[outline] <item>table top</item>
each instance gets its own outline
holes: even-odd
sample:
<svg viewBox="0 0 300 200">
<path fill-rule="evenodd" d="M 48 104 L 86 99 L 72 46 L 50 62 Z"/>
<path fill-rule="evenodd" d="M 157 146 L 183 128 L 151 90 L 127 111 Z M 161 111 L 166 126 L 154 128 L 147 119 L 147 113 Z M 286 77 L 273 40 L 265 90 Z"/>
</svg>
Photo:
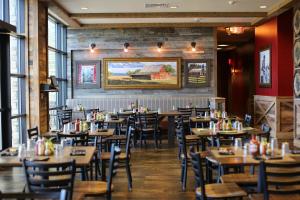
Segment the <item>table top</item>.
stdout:
<svg viewBox="0 0 300 200">
<path fill-rule="evenodd" d="M 254 159 L 252 155 L 249 154 L 245 155 L 243 149 L 239 148 L 230 147 L 226 147 L 232 149 L 234 153 L 234 155 L 226 155 L 220 154 L 218 149 L 216 148 L 211 148 L 209 151 L 210 153 L 207 159 L 217 163 L 221 165 L 227 165 L 225 166 L 234 165 L 258 165 L 260 161 L 261 160 Z M 299 160 L 295 159 L 292 154 L 288 154 L 285 156 L 281 158 L 283 159 L 275 159 L 265 160 L 265 162 L 277 162 L 275 163 L 282 162 L 295 162 L 300 160 L 300 154 L 299 156 Z M 280 151 L 278 149 L 275 156 L 281 157 Z"/>
<path fill-rule="evenodd" d="M 169 111 L 158 113 L 158 115 L 163 116 L 178 116 L 182 114 L 182 113 L 178 111 L 172 111 L 174 110 L 170 111 Z"/>
<path fill-rule="evenodd" d="M 199 136 L 200 137 L 208 137 L 213 136 L 219 134 L 226 135 L 237 135 L 246 133 L 251 134 L 256 134 L 258 135 L 263 133 L 263 131 L 259 129 L 250 127 L 246 127 L 241 130 L 242 131 L 237 131 L 236 129 L 230 130 L 218 130 L 215 132 L 212 130 L 208 128 L 193 128 L 191 129 L 192 133 Z"/>
<path fill-rule="evenodd" d="M 115 129 L 107 129 L 103 130 L 99 129 L 100 130 L 92 131 L 94 132 L 89 131 L 89 136 L 96 137 L 103 137 L 112 136 L 114 132 Z M 59 133 L 63 135 L 66 134 L 64 135 L 68 135 L 71 133 L 62 133 L 62 131 L 48 131 L 50 132 L 43 133 L 42 136 L 48 138 L 52 137 L 56 137 L 57 135 L 57 133 Z M 71 134 L 73 135 L 77 134 L 75 133 L 76 134 Z"/>
<path fill-rule="evenodd" d="M 49 156 L 35 156 L 35 158 L 40 159 L 44 158 L 49 157 L 49 160 L 45 161 L 41 161 L 42 164 L 42 162 L 49 163 L 59 163 L 75 159 L 76 161 L 76 166 L 81 167 L 89 165 L 93 157 L 96 148 L 92 146 L 84 146 L 80 147 L 65 147 L 61 155 L 57 156 L 53 155 Z M 0 156 L 0 167 L 22 167 L 22 163 L 19 157 L 17 156 Z M 70 154 L 74 149 L 77 150 L 85 150 L 86 154 L 85 155 L 75 156 L 71 156 Z"/>
<path fill-rule="evenodd" d="M 190 117 L 190 120 L 193 122 L 210 122 L 211 120 L 211 118 L 209 117 Z"/>
</svg>

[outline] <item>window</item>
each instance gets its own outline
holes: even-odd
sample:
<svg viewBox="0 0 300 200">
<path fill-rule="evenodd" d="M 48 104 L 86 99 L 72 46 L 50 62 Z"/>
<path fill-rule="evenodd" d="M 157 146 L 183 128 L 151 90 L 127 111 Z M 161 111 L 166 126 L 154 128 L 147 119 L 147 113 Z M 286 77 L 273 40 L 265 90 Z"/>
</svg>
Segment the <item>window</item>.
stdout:
<svg viewBox="0 0 300 200">
<path fill-rule="evenodd" d="M 24 12 L 25 10 L 25 0 L 9 0 L 9 18 L 10 24 L 17 26 L 17 36 L 10 36 L 10 74 L 11 108 L 11 133 L 12 131 L 11 140 L 12 146 L 16 146 L 21 143 L 24 143 L 26 138 L 26 121 L 25 88 L 25 77 L 26 79 L 25 70 L 25 40 L 24 36 L 25 28 L 25 24 L 24 20 L 25 16 Z"/>
<path fill-rule="evenodd" d="M 53 18 L 54 17 L 49 16 L 48 21 L 48 76 L 56 76 L 57 81 L 59 86 L 59 92 L 50 92 L 49 95 L 50 120 L 50 129 L 57 128 L 57 120 L 53 116 L 56 109 L 60 108 L 65 105 L 67 96 L 67 61 L 66 36 L 67 30 L 65 26 Z"/>
</svg>

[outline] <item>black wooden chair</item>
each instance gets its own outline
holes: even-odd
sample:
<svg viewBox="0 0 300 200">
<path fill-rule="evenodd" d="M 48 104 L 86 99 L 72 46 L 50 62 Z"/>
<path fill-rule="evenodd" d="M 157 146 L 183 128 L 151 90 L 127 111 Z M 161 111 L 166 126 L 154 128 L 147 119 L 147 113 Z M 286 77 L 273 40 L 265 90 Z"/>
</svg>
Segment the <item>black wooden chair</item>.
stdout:
<svg viewBox="0 0 300 200">
<path fill-rule="evenodd" d="M 181 180 L 182 190 L 185 191 L 186 189 L 187 176 L 188 164 L 190 161 L 190 157 L 188 153 L 187 154 L 187 149 L 188 143 L 187 145 L 185 133 L 182 126 L 178 126 L 176 129 L 176 131 L 178 142 L 178 148 L 182 150 L 180 150 L 180 155 L 179 155 L 181 162 Z M 207 153 L 205 152 L 201 152 L 201 156 L 205 157 Z M 190 145 L 190 147 L 192 146 L 194 145 Z"/>
<path fill-rule="evenodd" d="M 176 128 L 179 130 L 183 129 L 182 130 L 184 131 L 185 141 L 186 145 L 189 146 L 196 146 L 197 150 L 198 151 L 199 151 L 199 147 L 201 144 L 201 140 L 197 135 L 190 134 L 189 130 L 188 133 L 185 128 L 184 130 L 184 121 L 182 116 L 179 116 L 177 119 Z M 180 159 L 181 149 L 181 145 L 179 145 L 178 150 L 178 156 Z M 202 144 L 202 145 L 206 145 L 204 144 Z M 186 134 L 187 133 L 189 134 Z"/>
<path fill-rule="evenodd" d="M 195 112 L 196 116 L 199 116 L 204 117 L 205 116 L 205 112 L 207 112 L 209 115 L 210 111 L 210 108 L 195 108 Z"/>
<path fill-rule="evenodd" d="M 14 199 L 18 200 L 31 199 L 44 199 L 61 200 L 65 200 L 67 197 L 67 191 L 63 189 L 59 192 L 51 192 L 33 193 L 26 193 L 22 192 L 14 193 L 2 193 L 0 190 L 0 199 Z"/>
<path fill-rule="evenodd" d="M 148 113 L 139 113 L 139 125 L 140 143 L 141 148 L 142 146 L 143 140 L 146 145 L 146 141 L 149 136 L 152 136 L 154 139 L 155 144 L 155 148 L 158 148 L 158 139 L 161 140 L 160 131 L 159 133 L 158 124 L 158 113 L 156 112 L 152 112 Z"/>
<path fill-rule="evenodd" d="M 75 160 L 66 162 L 56 163 L 39 162 L 31 161 L 24 159 L 23 161 L 23 165 L 25 172 L 26 182 L 29 192 L 35 193 L 52 192 L 60 192 L 63 188 L 68 192 L 67 199 L 72 200 L 75 172 Z"/>
<path fill-rule="evenodd" d="M 191 128 L 190 119 L 191 115 L 192 117 L 193 108 L 183 108 L 179 107 L 178 106 L 177 111 L 181 113 L 180 116 L 183 120 L 184 129 L 186 132 L 190 132 L 190 126 Z"/>
<path fill-rule="evenodd" d="M 72 111 L 73 113 L 72 109 L 60 110 L 61 109 L 57 110 L 57 115 L 59 124 L 59 128 L 62 129 L 64 124 L 66 124 L 70 122 L 72 122 Z"/>
<path fill-rule="evenodd" d="M 37 140 L 39 135 L 39 131 L 37 125 L 36 127 L 29 129 L 27 129 L 27 133 L 28 139 L 32 139 Z"/>
<path fill-rule="evenodd" d="M 252 123 L 252 116 L 248 114 L 245 114 L 244 123 L 243 122 L 244 127 L 250 127 Z"/>
<path fill-rule="evenodd" d="M 132 178 L 130 165 L 131 153 L 131 140 L 133 135 L 131 134 L 134 129 L 134 125 L 135 121 L 134 118 L 130 117 L 132 118 L 129 117 L 128 122 L 128 128 L 126 134 L 126 145 L 125 152 L 121 152 L 120 156 L 119 154 L 119 159 L 120 163 L 125 165 L 128 181 L 128 190 L 131 191 L 132 189 Z M 101 156 L 102 170 L 102 175 L 105 174 L 106 167 L 105 162 L 107 162 L 109 160 L 111 152 L 102 152 L 100 156 Z"/>
<path fill-rule="evenodd" d="M 61 141 L 61 139 L 69 139 L 71 141 L 71 145 L 74 146 L 88 146 L 89 138 L 88 132 L 85 132 L 73 134 L 68 134 L 60 133 L 61 132 L 57 133 L 58 141 Z"/>
<path fill-rule="evenodd" d="M 111 200 L 111 194 L 113 190 L 113 188 L 112 181 L 114 176 L 116 175 L 118 166 L 119 166 L 119 156 L 121 152 L 120 148 L 114 144 L 112 144 L 109 165 L 109 173 L 107 178 L 107 182 L 103 181 L 77 181 L 75 182 L 74 195 L 83 195 L 84 197 L 97 196 L 106 196 L 106 199 Z"/>
<path fill-rule="evenodd" d="M 206 184 L 204 179 L 204 175 L 202 163 L 203 162 L 200 153 L 195 152 L 193 147 L 192 149 L 191 147 L 190 154 L 191 158 L 191 162 L 195 177 L 196 185 L 196 199 L 206 200 L 207 199 L 220 199 L 237 198 L 241 198 L 248 195 L 247 194 L 247 193 L 241 189 L 238 185 L 234 183 L 222 184 Z"/>
<path fill-rule="evenodd" d="M 258 135 L 261 137 L 265 137 L 267 140 L 268 143 L 270 141 L 270 137 L 271 131 L 272 130 L 270 126 L 266 123 L 264 123 L 261 125 L 261 129 L 263 133 Z"/>
<path fill-rule="evenodd" d="M 300 199 L 300 162 L 288 163 L 277 163 L 260 161 L 260 179 L 261 183 L 258 189 L 263 191 L 263 200 L 275 199 L 279 199 L 278 197 L 282 197 L 280 199 Z"/>
</svg>

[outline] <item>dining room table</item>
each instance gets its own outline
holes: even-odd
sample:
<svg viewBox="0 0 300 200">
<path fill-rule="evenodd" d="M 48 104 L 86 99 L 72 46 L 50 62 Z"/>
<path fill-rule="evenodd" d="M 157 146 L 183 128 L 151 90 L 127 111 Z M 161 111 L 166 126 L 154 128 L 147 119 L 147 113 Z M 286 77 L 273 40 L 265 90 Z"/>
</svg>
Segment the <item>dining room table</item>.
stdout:
<svg viewBox="0 0 300 200">
<path fill-rule="evenodd" d="M 75 160 L 76 162 L 76 167 L 82 169 L 82 180 L 86 180 L 87 178 L 87 170 L 93 158 L 94 154 L 96 150 L 96 147 L 92 146 L 77 146 L 75 147 L 71 146 L 67 146 L 62 149 L 61 150 L 58 154 L 54 153 L 52 155 L 44 156 L 46 155 L 41 156 L 35 155 L 32 154 L 27 151 L 24 155 L 24 157 L 19 157 L 18 154 L 17 149 L 13 147 L 3 150 L 0 154 L 0 167 L 2 168 L 13 167 L 21 167 L 23 166 L 22 159 L 26 159 L 39 162 L 42 163 L 59 163 L 67 161 Z M 80 152 L 81 153 L 76 153 L 76 152 Z"/>
<path fill-rule="evenodd" d="M 282 156 L 281 149 L 277 149 L 272 152 L 272 155 L 267 156 L 265 155 L 252 155 L 249 151 L 245 151 L 242 147 L 226 146 L 222 147 L 211 147 L 208 149 L 208 153 L 206 158 L 207 162 L 206 174 L 207 180 L 210 184 L 212 181 L 212 165 L 216 165 L 218 170 L 218 181 L 224 173 L 224 167 L 235 167 L 254 166 L 258 166 L 260 163 L 262 161 L 275 163 L 300 162 L 300 154 L 296 153 L 294 154 L 290 152 Z M 258 180 L 259 183 L 262 180 Z M 224 153 L 224 149 L 226 150 Z"/>
</svg>

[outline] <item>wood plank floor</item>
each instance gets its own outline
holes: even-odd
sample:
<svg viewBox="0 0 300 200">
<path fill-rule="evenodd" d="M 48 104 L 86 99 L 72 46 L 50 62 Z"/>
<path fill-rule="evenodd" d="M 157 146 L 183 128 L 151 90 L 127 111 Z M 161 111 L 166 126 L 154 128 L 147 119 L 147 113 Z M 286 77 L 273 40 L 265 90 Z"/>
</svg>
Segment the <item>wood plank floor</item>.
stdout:
<svg viewBox="0 0 300 200">
<path fill-rule="evenodd" d="M 189 169 L 188 183 L 186 192 L 181 192 L 180 177 L 180 163 L 177 157 L 177 148 L 168 148 L 167 145 L 163 145 L 160 149 L 155 150 L 152 144 L 148 144 L 147 148 L 140 148 L 138 147 L 132 150 L 132 166 L 133 188 L 132 192 L 129 192 L 127 188 L 127 178 L 125 168 L 120 168 L 116 177 L 115 176 L 113 182 L 115 190 L 113 193 L 113 200 L 155 200 L 162 199 L 160 200 L 169 199 L 177 200 L 188 199 L 195 199 L 194 190 L 193 192 L 194 183 L 192 171 Z M 0 191 L 22 191 L 25 184 L 25 180 L 23 174 L 22 168 L 15 168 L 11 169 L 0 169 Z M 162 142 L 166 144 L 166 140 Z"/>
</svg>

